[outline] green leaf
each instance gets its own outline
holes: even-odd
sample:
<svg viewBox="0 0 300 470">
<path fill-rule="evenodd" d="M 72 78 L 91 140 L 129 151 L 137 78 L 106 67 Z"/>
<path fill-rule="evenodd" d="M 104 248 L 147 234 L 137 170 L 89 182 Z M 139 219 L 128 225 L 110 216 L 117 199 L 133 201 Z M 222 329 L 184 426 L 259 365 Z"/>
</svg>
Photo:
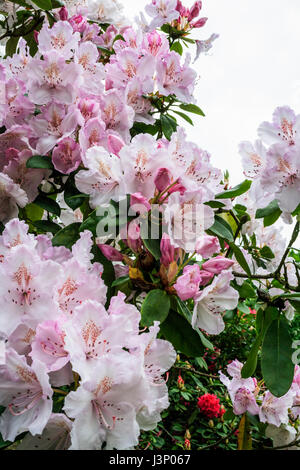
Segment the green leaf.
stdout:
<svg viewBox="0 0 300 470">
<path fill-rule="evenodd" d="M 291 360 L 293 352 L 292 345 L 292 340 L 286 322 L 279 318 L 271 323 L 265 334 L 262 347 L 262 357 L 261 364 L 263 376 L 266 386 L 275 397 L 280 397 L 286 394 L 290 388 L 293 380 L 295 366 Z"/>
<path fill-rule="evenodd" d="M 193 126 L 194 126 L 194 124 L 191 118 L 185 114 L 178 111 L 176 111 L 172 109 L 172 112 L 176 113 L 178 115 L 186 121 Z"/>
<path fill-rule="evenodd" d="M 48 197 L 41 194 L 35 199 L 34 204 L 35 204 L 39 206 L 48 212 L 52 213 L 60 217 L 61 211 L 59 204 L 56 201 L 49 197 Z"/>
<path fill-rule="evenodd" d="M 262 209 L 258 209 L 256 212 L 256 218 L 264 218 L 264 227 L 269 226 L 276 222 L 276 221 L 280 216 L 282 212 L 279 207 L 278 204 L 277 200 L 274 200 L 266 207 Z"/>
<path fill-rule="evenodd" d="M 160 245 L 160 240 L 153 239 L 145 239 L 147 238 L 143 239 L 143 242 L 148 251 L 153 255 L 156 260 L 159 260 L 161 256 Z"/>
<path fill-rule="evenodd" d="M 255 288 L 247 281 L 243 281 L 245 282 L 241 286 L 237 288 L 239 292 L 240 298 L 244 299 L 253 298 L 257 296 Z"/>
<path fill-rule="evenodd" d="M 213 234 L 225 239 L 226 240 L 230 242 L 233 242 L 233 233 L 231 228 L 229 224 L 225 221 L 220 216 L 216 215 L 214 224 L 210 227 L 208 231 L 213 233 Z"/>
<path fill-rule="evenodd" d="M 149 326 L 153 325 L 154 321 L 158 321 L 162 323 L 165 321 L 169 313 L 171 303 L 170 298 L 166 292 L 160 289 L 156 289 L 149 292 L 146 297 L 142 305 L 141 312 L 141 321 L 144 326 Z"/>
<path fill-rule="evenodd" d="M 94 258 L 92 262 L 97 262 L 102 264 L 103 268 L 102 278 L 104 282 L 108 289 L 107 294 L 107 299 L 106 308 L 108 308 L 110 301 L 111 298 L 114 294 L 115 290 L 112 286 L 115 280 L 115 273 L 114 268 L 112 262 L 106 259 L 97 245 L 94 245 L 91 251 L 94 256 Z"/>
<path fill-rule="evenodd" d="M 164 337 L 173 344 L 174 348 L 179 351 L 188 356 L 195 357 L 199 357 L 203 356 L 204 350 L 203 346 L 201 342 L 198 334 L 183 317 L 173 310 L 170 310 L 169 314 L 167 318 L 161 325 L 160 330 Z"/>
<path fill-rule="evenodd" d="M 171 51 L 175 51 L 176 52 L 181 56 L 183 53 L 183 48 L 180 42 L 179 41 L 175 41 L 177 42 L 174 42 L 170 49 Z"/>
<path fill-rule="evenodd" d="M 203 204 L 207 205 L 212 208 L 221 208 L 225 207 L 225 204 L 221 202 L 217 201 L 208 201 L 210 202 L 206 202 Z"/>
<path fill-rule="evenodd" d="M 180 298 L 176 296 L 172 296 L 172 300 L 173 308 L 179 313 L 191 324 L 192 320 L 192 314 L 187 306 Z M 213 345 L 206 337 L 198 327 L 194 330 L 197 332 L 204 347 L 209 349 L 210 350 L 214 351 L 214 347 Z"/>
<path fill-rule="evenodd" d="M 250 189 L 252 183 L 253 182 L 249 180 L 245 180 L 245 181 L 238 185 L 233 188 L 230 189 L 216 195 L 215 198 L 218 199 L 230 199 L 236 197 L 245 193 Z"/>
<path fill-rule="evenodd" d="M 38 155 L 35 155 L 33 156 L 27 160 L 26 165 L 27 168 L 50 169 L 54 170 L 54 166 L 53 165 L 50 157 Z"/>
<path fill-rule="evenodd" d="M 80 232 L 87 230 L 91 231 L 95 237 L 97 235 L 96 232 L 97 227 L 98 223 L 105 217 L 103 215 L 99 216 L 97 216 L 97 209 L 95 209 L 83 222 L 80 226 Z"/>
<path fill-rule="evenodd" d="M 50 232 L 51 233 L 55 235 L 57 232 L 61 230 L 61 227 L 57 224 L 53 222 L 46 220 L 38 220 L 32 222 L 35 227 L 40 231 L 44 233 Z"/>
<path fill-rule="evenodd" d="M 145 134 L 145 133 L 148 134 L 153 135 L 153 136 L 158 133 L 159 129 L 157 122 L 158 122 L 157 120 L 156 123 L 153 125 L 147 124 L 140 122 L 135 122 L 133 126 L 130 131 L 131 135 L 131 137 L 133 137 L 137 135 L 142 133 Z"/>
<path fill-rule="evenodd" d="M 170 116 L 162 114 L 160 119 L 161 121 L 162 132 L 167 139 L 170 140 L 173 133 L 176 129 L 176 123 Z M 175 128 L 174 130 L 174 126 L 175 124 Z"/>
<path fill-rule="evenodd" d="M 256 210 L 256 219 L 263 218 L 270 215 L 274 213 L 275 211 L 280 210 L 278 205 L 278 201 L 277 200 L 273 200 L 269 205 L 264 208 Z"/>
<path fill-rule="evenodd" d="M 275 256 L 273 252 L 269 246 L 264 246 L 260 251 L 261 256 L 266 259 L 274 259 L 275 257 Z"/>
<path fill-rule="evenodd" d="M 5 52 L 6 56 L 8 56 L 12 57 L 15 53 L 17 48 L 18 42 L 20 38 L 18 37 L 10 37 L 6 43 L 6 47 Z"/>
<path fill-rule="evenodd" d="M 75 210 L 81 206 L 87 197 L 88 196 L 79 192 L 75 185 L 74 179 L 74 175 L 70 175 L 65 185 L 64 198 L 65 201 L 68 206 L 73 210 Z"/>
<path fill-rule="evenodd" d="M 45 10 L 51 10 L 52 8 L 52 4 L 51 0 L 32 0 L 40 9 Z"/>
<path fill-rule="evenodd" d="M 186 104 L 182 103 L 180 106 L 181 109 L 185 111 L 193 113 L 201 116 L 205 116 L 204 112 L 196 105 L 194 104 Z"/>
<path fill-rule="evenodd" d="M 52 239 L 52 245 L 55 246 L 64 246 L 69 249 L 71 249 L 73 245 L 77 242 L 80 237 L 80 233 L 79 232 L 81 223 L 73 223 L 62 229 L 58 232 L 56 234 Z"/>
<path fill-rule="evenodd" d="M 232 250 L 237 261 L 244 271 L 247 273 L 250 278 L 251 276 L 251 271 L 249 266 L 247 262 L 243 253 L 238 246 L 233 243 L 229 242 L 229 245 Z"/>
<path fill-rule="evenodd" d="M 118 278 L 112 283 L 112 287 L 118 287 L 123 285 L 129 282 L 130 280 L 130 279 L 129 275 L 125 275 L 127 276 L 123 276 Z"/>
</svg>

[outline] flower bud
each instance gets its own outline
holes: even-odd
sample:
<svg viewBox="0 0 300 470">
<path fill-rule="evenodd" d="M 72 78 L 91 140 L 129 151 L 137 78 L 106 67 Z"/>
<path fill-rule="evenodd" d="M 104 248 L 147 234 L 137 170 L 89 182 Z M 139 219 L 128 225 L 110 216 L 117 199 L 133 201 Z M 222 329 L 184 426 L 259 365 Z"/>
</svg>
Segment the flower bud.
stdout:
<svg viewBox="0 0 300 470">
<path fill-rule="evenodd" d="M 200 1 L 196 1 L 190 10 L 188 18 L 189 23 L 190 21 L 198 16 L 202 7 L 202 2 Z"/>
<path fill-rule="evenodd" d="M 162 168 L 158 169 L 154 182 L 156 187 L 159 192 L 163 192 L 171 183 L 171 175 L 168 169 L 166 168 Z"/>
<path fill-rule="evenodd" d="M 189 439 L 185 439 L 185 441 L 184 446 L 185 450 L 191 450 L 191 444 Z"/>
<path fill-rule="evenodd" d="M 63 6 L 59 11 L 59 17 L 61 21 L 66 21 L 68 18 L 68 12 L 65 6 Z"/>
<path fill-rule="evenodd" d="M 202 269 L 214 274 L 219 274 L 224 270 L 228 269 L 234 265 L 234 261 L 229 259 L 222 256 L 218 256 L 216 257 L 211 259 L 207 261 L 202 265 Z"/>
<path fill-rule="evenodd" d="M 204 286 L 207 285 L 214 276 L 214 274 L 210 272 L 203 270 L 201 270 L 200 273 L 201 280 L 200 281 L 200 286 Z"/>
<path fill-rule="evenodd" d="M 203 27 L 206 23 L 208 18 L 204 17 L 205 18 L 201 18 L 194 23 L 189 24 L 194 28 L 199 28 Z"/>
<path fill-rule="evenodd" d="M 113 247 L 105 244 L 98 244 L 98 246 L 102 253 L 108 260 L 113 261 L 122 261 L 123 259 L 123 255 L 117 250 Z"/>
<path fill-rule="evenodd" d="M 162 264 L 167 267 L 171 264 L 174 259 L 175 250 L 171 242 L 169 235 L 165 233 L 163 233 L 163 234 L 160 245 L 161 256 L 160 260 L 161 264 Z"/>
<path fill-rule="evenodd" d="M 135 213 L 140 215 L 141 214 L 145 213 L 151 210 L 151 206 L 147 198 L 140 193 L 138 192 L 139 193 L 135 193 L 130 196 L 130 206 L 133 211 L 135 211 Z"/>
<path fill-rule="evenodd" d="M 209 258 L 216 253 L 219 252 L 221 248 L 217 237 L 208 235 L 205 234 L 204 236 L 199 239 L 196 243 L 196 247 L 195 248 L 197 253 L 201 255 L 205 259 Z"/>
<path fill-rule="evenodd" d="M 185 383 L 181 375 L 179 374 L 177 381 L 177 385 L 180 390 L 183 390 L 185 387 Z"/>
</svg>

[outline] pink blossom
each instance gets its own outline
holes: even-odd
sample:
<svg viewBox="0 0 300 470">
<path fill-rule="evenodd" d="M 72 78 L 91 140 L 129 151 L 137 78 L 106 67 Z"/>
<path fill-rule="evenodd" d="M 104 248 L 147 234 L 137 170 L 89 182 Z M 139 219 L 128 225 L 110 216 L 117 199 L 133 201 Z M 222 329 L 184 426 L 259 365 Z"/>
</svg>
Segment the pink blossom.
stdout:
<svg viewBox="0 0 300 470">
<path fill-rule="evenodd" d="M 288 409 L 292 406 L 293 400 L 293 394 L 290 392 L 279 398 L 272 395 L 270 391 L 266 391 L 262 404 L 259 411 L 259 417 L 261 422 L 266 423 L 272 424 L 279 427 L 282 424 L 288 424 Z"/>
<path fill-rule="evenodd" d="M 210 257 L 221 250 L 218 238 L 217 237 L 204 234 L 197 242 L 195 248 L 198 254 L 199 254 L 204 258 L 206 259 Z"/>
<path fill-rule="evenodd" d="M 59 142 L 57 146 L 53 150 L 52 155 L 52 159 L 55 169 L 61 172 L 61 173 L 68 174 L 77 169 L 81 162 L 81 152 L 80 147 L 72 138 L 68 137 Z"/>
<path fill-rule="evenodd" d="M 191 266 L 186 266 L 183 270 L 183 274 L 178 278 L 176 283 L 174 285 L 175 290 L 182 301 L 192 298 L 195 298 L 199 290 L 200 283 L 201 279 L 200 268 L 198 264 L 195 264 Z"/>
<path fill-rule="evenodd" d="M 195 300 L 195 304 L 192 321 L 193 326 L 203 329 L 210 334 L 218 334 L 224 330 L 225 326 L 222 316 L 226 311 L 237 307 L 239 296 L 237 291 L 230 286 L 230 282 L 233 278 L 232 274 L 228 271 L 224 271 L 216 277 L 211 284 L 200 291 Z"/>
<path fill-rule="evenodd" d="M 0 418 L 0 430 L 3 437 L 6 440 L 14 441 L 15 437 L 21 433 L 29 430 L 33 436 L 42 432 L 50 417 L 52 409 L 52 402 L 51 398 L 53 393 L 49 383 L 49 379 L 46 371 L 46 367 L 41 361 L 36 361 L 29 367 L 24 356 L 19 356 L 13 349 L 9 349 L 6 354 L 6 363 L 4 371 L 1 369 L 0 392 L 0 402 L 6 409 Z"/>
</svg>

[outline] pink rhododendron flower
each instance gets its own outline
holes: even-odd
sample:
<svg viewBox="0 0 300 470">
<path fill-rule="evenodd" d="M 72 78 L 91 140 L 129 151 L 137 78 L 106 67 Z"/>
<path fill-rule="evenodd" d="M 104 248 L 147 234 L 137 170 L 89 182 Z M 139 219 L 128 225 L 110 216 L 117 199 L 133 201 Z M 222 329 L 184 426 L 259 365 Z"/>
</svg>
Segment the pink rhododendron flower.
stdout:
<svg viewBox="0 0 300 470">
<path fill-rule="evenodd" d="M 175 290 L 182 301 L 195 297 L 198 294 L 201 278 L 200 268 L 198 264 L 195 264 L 191 266 L 186 266 L 183 270 L 183 274 L 178 278 L 176 283 L 174 285 Z"/>
<path fill-rule="evenodd" d="M 81 162 L 81 152 L 80 147 L 72 138 L 68 137 L 59 142 L 57 146 L 53 149 L 52 156 L 52 161 L 55 168 L 62 173 L 68 174 L 77 169 Z"/>
<path fill-rule="evenodd" d="M 203 329 L 210 334 L 218 334 L 224 330 L 225 326 L 222 315 L 226 310 L 230 310 L 236 308 L 238 303 L 238 292 L 230 286 L 230 281 L 234 278 L 230 272 L 223 272 L 217 276 L 210 285 L 201 290 L 195 299 L 195 304 L 192 322 L 193 326 Z"/>
<path fill-rule="evenodd" d="M 52 390 L 49 384 L 49 379 L 46 371 L 46 367 L 41 361 L 36 361 L 29 367 L 24 356 L 19 356 L 12 348 L 6 352 L 6 363 L 5 368 L 0 370 L 1 377 L 0 384 L 0 397 L 1 405 L 8 406 L 0 418 L 0 432 L 5 440 L 14 441 L 15 437 L 21 433 L 28 430 L 34 435 L 42 433 L 50 417 L 52 409 Z"/>
<path fill-rule="evenodd" d="M 204 258 L 206 259 L 210 257 L 221 250 L 218 238 L 216 237 L 204 234 L 197 242 L 195 248 L 198 254 L 199 254 Z"/>
</svg>

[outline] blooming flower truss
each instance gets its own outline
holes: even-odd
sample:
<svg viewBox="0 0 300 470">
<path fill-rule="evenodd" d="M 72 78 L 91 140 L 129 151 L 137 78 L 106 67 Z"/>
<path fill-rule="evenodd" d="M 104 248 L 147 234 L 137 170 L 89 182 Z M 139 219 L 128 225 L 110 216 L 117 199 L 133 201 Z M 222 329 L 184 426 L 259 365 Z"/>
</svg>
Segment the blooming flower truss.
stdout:
<svg viewBox="0 0 300 470">
<path fill-rule="evenodd" d="M 293 381 L 290 388 L 287 393 L 280 397 L 275 396 L 261 383 L 258 384 L 256 379 L 252 377 L 246 378 L 242 378 L 242 372 L 243 364 L 236 360 L 227 366 L 227 371 L 231 378 L 230 379 L 220 371 L 220 380 L 227 388 L 233 407 L 233 411 L 235 415 L 242 415 L 248 412 L 253 416 L 257 416 L 261 423 L 267 423 L 266 432 L 266 437 L 272 438 L 275 445 L 285 444 L 280 439 L 284 439 L 285 434 L 287 434 L 286 439 L 288 445 L 295 440 L 297 433 L 297 419 L 299 415 L 298 402 L 299 404 L 299 366 L 295 366 Z"/>
<path fill-rule="evenodd" d="M 211 49 L 216 34 L 206 40 L 189 38 L 190 32 L 205 25 L 207 18 L 198 18 L 203 4 L 197 0 L 190 9 L 177 0 L 154 0 L 145 7 L 151 23 L 142 16 L 143 28 L 137 28 L 125 19 L 116 0 L 67 1 L 63 8 L 53 0 L 46 16 L 38 0 L 24 8 L 17 6 L 19 15 L 2 20 L 3 39 L 10 37 L 9 22 L 14 21 L 14 34 L 20 40 L 7 42 L 6 56 L 0 63 L 0 293 L 0 405 L 6 408 L 0 419 L 0 431 L 4 439 L 15 440 L 22 432 L 30 431 L 21 444 L 21 448 L 126 449 L 136 446 L 141 431 L 154 429 L 168 405 L 167 373 L 176 359 L 175 349 L 188 356 L 203 357 L 207 347 L 213 347 L 206 335 L 219 335 L 226 327 L 226 314 L 257 312 L 257 339 L 244 368 L 231 366 L 231 379 L 222 377 L 232 399 L 235 414 L 253 413 L 272 426 L 288 425 L 288 408 L 298 417 L 299 400 L 292 357 L 291 321 L 299 308 L 299 257 L 293 248 L 299 232 L 299 192 L 298 117 L 287 107 L 276 109 L 273 123 L 263 123 L 259 129 L 260 142 L 240 144 L 247 180 L 231 189 L 228 176 L 214 166 L 210 154 L 189 140 L 178 119 L 192 123 L 189 113 L 204 117 L 193 96 L 197 78 L 189 53 L 183 55 L 183 46 L 196 45 L 196 56 Z M 257 384 L 252 377 L 262 347 L 263 377 L 269 389 L 258 399 Z M 288 223 L 297 220 L 288 246 L 274 223 L 280 216 Z M 284 362 L 272 363 L 272 347 L 276 338 L 285 343 Z M 204 395 L 198 403 L 204 413 L 221 413 L 213 398 Z M 277 375 L 283 366 L 287 372 L 282 378 Z"/>
</svg>

